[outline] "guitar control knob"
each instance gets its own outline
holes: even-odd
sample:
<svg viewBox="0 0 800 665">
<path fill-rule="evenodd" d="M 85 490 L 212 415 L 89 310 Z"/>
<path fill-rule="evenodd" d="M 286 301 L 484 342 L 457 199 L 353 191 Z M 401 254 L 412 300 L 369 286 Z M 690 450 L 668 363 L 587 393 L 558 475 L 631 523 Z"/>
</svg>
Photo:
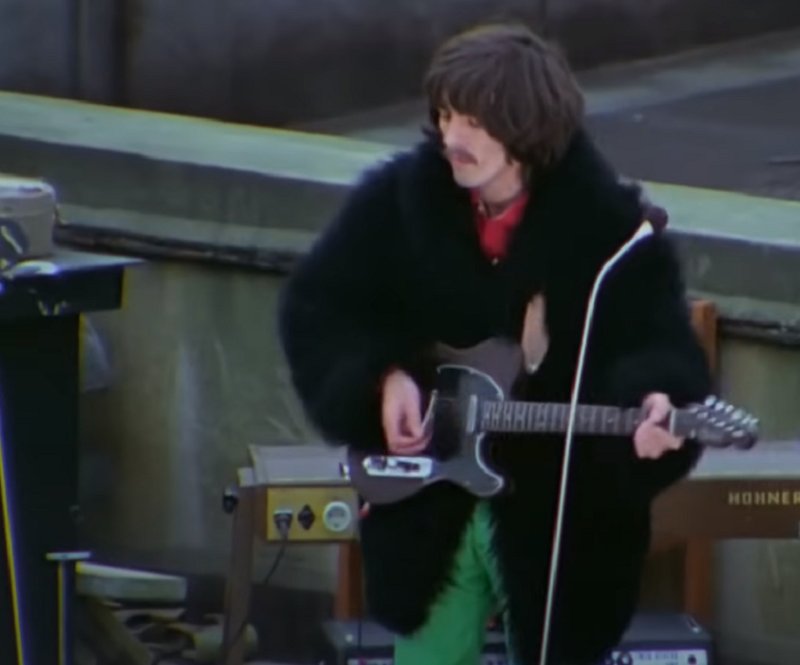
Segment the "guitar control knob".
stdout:
<svg viewBox="0 0 800 665">
<path fill-rule="evenodd" d="M 340 501 L 333 501 L 325 507 L 322 518 L 323 522 L 327 529 L 333 532 L 338 533 L 346 531 L 351 525 L 353 521 L 353 516 L 351 508 L 347 503 Z"/>
</svg>

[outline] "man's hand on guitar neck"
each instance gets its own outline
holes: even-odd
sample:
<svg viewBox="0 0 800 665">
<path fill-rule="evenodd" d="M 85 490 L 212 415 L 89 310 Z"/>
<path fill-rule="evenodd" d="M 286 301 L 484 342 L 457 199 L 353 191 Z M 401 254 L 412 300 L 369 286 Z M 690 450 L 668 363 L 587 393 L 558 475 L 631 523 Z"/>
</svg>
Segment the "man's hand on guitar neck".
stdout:
<svg viewBox="0 0 800 665">
<path fill-rule="evenodd" d="M 422 416 L 421 399 L 421 391 L 413 379 L 402 370 L 396 369 L 387 374 L 382 385 L 382 425 L 388 449 L 391 453 L 399 455 L 413 455 L 422 452 L 429 443 L 430 435 Z"/>
<path fill-rule="evenodd" d="M 666 429 L 665 425 L 674 407 L 666 394 L 660 393 L 652 393 L 643 400 L 643 408 L 647 417 L 638 427 L 634 434 L 634 444 L 638 458 L 657 459 L 670 450 L 679 450 L 683 444 L 683 439 L 674 436 Z"/>
</svg>

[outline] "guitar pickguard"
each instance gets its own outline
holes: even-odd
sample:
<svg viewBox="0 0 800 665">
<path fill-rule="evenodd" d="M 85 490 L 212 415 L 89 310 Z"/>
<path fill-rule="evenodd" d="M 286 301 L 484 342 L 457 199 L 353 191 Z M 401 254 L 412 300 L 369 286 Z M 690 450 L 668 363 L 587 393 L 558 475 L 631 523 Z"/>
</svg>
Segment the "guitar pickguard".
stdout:
<svg viewBox="0 0 800 665">
<path fill-rule="evenodd" d="M 367 475 L 373 477 L 419 479 L 429 478 L 433 475 L 434 464 L 432 458 L 413 456 L 395 456 L 373 455 L 365 458 L 362 464 Z"/>
</svg>

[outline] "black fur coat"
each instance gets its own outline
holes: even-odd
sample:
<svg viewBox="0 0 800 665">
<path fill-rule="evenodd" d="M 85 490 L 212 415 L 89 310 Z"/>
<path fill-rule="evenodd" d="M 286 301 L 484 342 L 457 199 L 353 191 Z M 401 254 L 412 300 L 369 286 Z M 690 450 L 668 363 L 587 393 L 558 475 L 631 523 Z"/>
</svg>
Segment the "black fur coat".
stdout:
<svg viewBox="0 0 800 665">
<path fill-rule="evenodd" d="M 312 423 L 329 439 L 367 449 L 382 450 L 378 383 L 389 367 L 401 366 L 422 380 L 418 351 L 433 340 L 457 347 L 471 346 L 491 336 L 520 337 L 525 307 L 533 294 L 543 292 L 547 302 L 548 354 L 522 397 L 544 401 L 568 401 L 587 299 L 597 270 L 637 228 L 641 215 L 638 191 L 624 186 L 584 132 L 580 132 L 561 161 L 531 184 L 531 199 L 504 261 L 493 267 L 480 250 L 468 193 L 454 184 L 449 166 L 433 144 L 425 142 L 368 172 L 336 218 L 289 279 L 280 304 L 279 331 L 295 387 Z M 550 662 L 591 663 L 618 641 L 635 608 L 642 565 L 650 539 L 650 507 L 653 496 L 686 474 L 699 456 L 694 443 L 653 462 L 635 457 L 631 439 L 575 440 Z M 581 401 L 614 405 L 639 405 L 647 392 L 666 392 L 677 405 L 704 398 L 712 388 L 706 360 L 692 330 L 678 261 L 667 233 L 637 247 L 609 277 L 598 305 Z M 393 631 L 408 635 L 420 627 L 448 578 L 448 569 L 476 500 L 454 486 L 441 484 L 397 505 L 373 507 L 361 525 L 367 601 L 371 615 Z M 513 481 L 515 492 L 492 501 L 496 552 L 508 592 L 508 619 L 521 664 L 537 663 L 563 444 L 559 436 L 544 440 L 532 445 L 510 438 L 499 443 L 495 460 Z"/>
</svg>

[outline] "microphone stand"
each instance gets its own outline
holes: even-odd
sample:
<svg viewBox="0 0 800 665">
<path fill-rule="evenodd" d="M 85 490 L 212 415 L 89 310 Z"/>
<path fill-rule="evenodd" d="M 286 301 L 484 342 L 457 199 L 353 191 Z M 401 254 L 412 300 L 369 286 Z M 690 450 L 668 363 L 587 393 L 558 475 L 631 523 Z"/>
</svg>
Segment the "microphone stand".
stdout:
<svg viewBox="0 0 800 665">
<path fill-rule="evenodd" d="M 641 241 L 653 235 L 657 231 L 651 222 L 645 221 L 620 249 L 604 263 L 595 280 L 589 297 L 570 400 L 560 480 L 560 490 L 555 523 L 542 637 L 539 665 L 547 665 L 547 661 L 551 624 L 559 564 L 565 506 L 568 482 L 570 457 L 573 444 L 575 424 L 580 390 L 582 385 L 584 366 L 596 302 L 605 279 L 621 259 Z"/>
</svg>

